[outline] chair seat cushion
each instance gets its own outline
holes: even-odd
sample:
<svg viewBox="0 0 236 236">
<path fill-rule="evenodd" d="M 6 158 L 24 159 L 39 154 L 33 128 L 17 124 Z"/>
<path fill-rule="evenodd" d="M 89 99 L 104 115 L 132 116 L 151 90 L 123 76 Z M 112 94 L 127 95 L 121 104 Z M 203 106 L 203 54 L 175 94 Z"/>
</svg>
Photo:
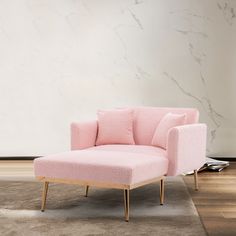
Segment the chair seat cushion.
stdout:
<svg viewBox="0 0 236 236">
<path fill-rule="evenodd" d="M 99 151 L 97 150 L 108 151 L 116 151 L 123 152 L 136 153 L 148 155 L 160 155 L 164 156 L 168 155 L 165 153 L 167 153 L 165 149 L 159 147 L 143 145 L 128 145 L 117 144 L 113 145 L 104 145 L 96 146 L 86 149 L 89 150 L 94 150 Z"/>
<path fill-rule="evenodd" d="M 34 162 L 34 170 L 36 176 L 42 176 L 51 178 L 92 181 L 101 182 L 123 184 L 133 184 L 148 180 L 157 177 L 165 175 L 167 172 L 168 164 L 168 160 L 163 153 L 155 154 L 135 153 L 133 148 L 133 152 L 124 151 L 100 150 L 91 149 L 72 151 L 48 156 L 35 159 Z"/>
</svg>

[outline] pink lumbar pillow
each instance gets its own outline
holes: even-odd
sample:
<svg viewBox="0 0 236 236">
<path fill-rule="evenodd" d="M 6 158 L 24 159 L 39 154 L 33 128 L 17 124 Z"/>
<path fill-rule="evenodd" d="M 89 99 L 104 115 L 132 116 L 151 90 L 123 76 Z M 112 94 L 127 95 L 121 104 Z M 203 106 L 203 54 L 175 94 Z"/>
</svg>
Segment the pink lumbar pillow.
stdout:
<svg viewBox="0 0 236 236">
<path fill-rule="evenodd" d="M 135 144 L 133 136 L 133 110 L 129 109 L 117 109 L 115 110 L 105 111 L 99 110 L 97 114 L 98 116 L 98 134 L 96 142 L 96 145 L 117 144 Z"/>
<path fill-rule="evenodd" d="M 165 149 L 167 148 L 167 143 L 168 133 L 170 129 L 176 126 L 184 125 L 185 123 L 186 118 L 186 114 L 179 114 L 167 113 L 161 120 L 157 127 L 156 128 L 152 141 L 152 145 L 155 146 L 161 147 Z"/>
</svg>

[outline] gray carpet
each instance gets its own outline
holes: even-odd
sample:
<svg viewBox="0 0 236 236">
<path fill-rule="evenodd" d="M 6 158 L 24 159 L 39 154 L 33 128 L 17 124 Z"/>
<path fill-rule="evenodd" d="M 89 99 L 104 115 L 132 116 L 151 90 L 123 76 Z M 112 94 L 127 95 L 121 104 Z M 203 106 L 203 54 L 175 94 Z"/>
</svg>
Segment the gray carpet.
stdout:
<svg viewBox="0 0 236 236">
<path fill-rule="evenodd" d="M 45 213 L 39 212 L 41 198 L 42 184 L 38 182 L 32 182 L 0 181 L 0 235 L 8 236 L 18 235 L 29 236 L 46 235 L 52 236 L 61 235 L 139 235 L 163 235 L 167 236 L 184 235 L 184 236 L 191 235 L 197 236 L 206 235 L 196 210 L 184 183 L 181 178 L 169 178 L 165 184 L 165 205 L 159 206 L 159 184 L 153 184 L 130 191 L 130 222 L 124 222 L 123 190 L 119 190 L 91 188 L 89 191 L 89 198 L 84 198 L 84 188 L 76 185 L 50 184 L 46 209 Z"/>
</svg>

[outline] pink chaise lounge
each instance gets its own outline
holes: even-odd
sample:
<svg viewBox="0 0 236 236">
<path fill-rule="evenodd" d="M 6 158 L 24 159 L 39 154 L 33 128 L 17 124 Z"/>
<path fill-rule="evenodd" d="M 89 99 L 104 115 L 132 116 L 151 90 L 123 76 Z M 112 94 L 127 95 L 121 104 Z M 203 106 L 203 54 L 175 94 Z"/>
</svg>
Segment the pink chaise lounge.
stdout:
<svg viewBox="0 0 236 236">
<path fill-rule="evenodd" d="M 48 186 L 50 182 L 74 184 L 82 185 L 86 187 L 86 197 L 88 193 L 89 186 L 94 186 L 108 188 L 115 188 L 124 190 L 125 220 L 129 221 L 129 190 L 154 182 L 160 181 L 160 204 L 163 204 L 164 196 L 164 176 L 175 176 L 185 172 L 194 171 L 195 189 L 198 190 L 197 175 L 197 171 L 204 163 L 205 159 L 206 137 L 206 125 L 198 123 L 199 113 L 196 109 L 186 108 L 168 108 L 146 107 L 133 108 L 133 134 L 135 145 L 124 145 L 120 144 L 96 146 L 96 141 L 98 130 L 98 123 L 96 120 L 88 122 L 76 123 L 71 124 L 71 151 L 34 159 L 34 169 L 36 178 L 44 183 L 41 211 L 44 211 L 46 201 Z M 152 140 L 156 127 L 163 117 L 170 112 L 176 114 L 186 114 L 185 124 L 180 126 L 173 127 L 168 131 L 166 149 L 161 148 L 156 146 L 152 146 Z"/>
</svg>

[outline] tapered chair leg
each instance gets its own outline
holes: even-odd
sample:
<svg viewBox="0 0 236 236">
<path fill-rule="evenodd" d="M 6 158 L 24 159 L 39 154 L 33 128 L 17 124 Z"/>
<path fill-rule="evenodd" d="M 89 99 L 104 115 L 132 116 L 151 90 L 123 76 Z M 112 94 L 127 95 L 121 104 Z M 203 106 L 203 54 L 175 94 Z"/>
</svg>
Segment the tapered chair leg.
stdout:
<svg viewBox="0 0 236 236">
<path fill-rule="evenodd" d="M 161 179 L 160 182 L 160 205 L 163 205 L 164 203 L 164 179 Z"/>
<path fill-rule="evenodd" d="M 90 186 L 86 185 L 85 193 L 85 197 L 88 197 L 88 193 L 89 187 Z"/>
<path fill-rule="evenodd" d="M 43 191 L 42 196 L 41 211 L 44 212 L 45 208 L 47 195 L 49 182 L 44 182 Z"/>
<path fill-rule="evenodd" d="M 128 189 L 124 189 L 124 203 L 125 217 L 125 221 L 128 222 L 129 220 L 129 190 Z"/>
<path fill-rule="evenodd" d="M 198 188 L 198 174 L 197 170 L 194 170 L 194 177 L 195 189 L 197 192 Z"/>
</svg>

